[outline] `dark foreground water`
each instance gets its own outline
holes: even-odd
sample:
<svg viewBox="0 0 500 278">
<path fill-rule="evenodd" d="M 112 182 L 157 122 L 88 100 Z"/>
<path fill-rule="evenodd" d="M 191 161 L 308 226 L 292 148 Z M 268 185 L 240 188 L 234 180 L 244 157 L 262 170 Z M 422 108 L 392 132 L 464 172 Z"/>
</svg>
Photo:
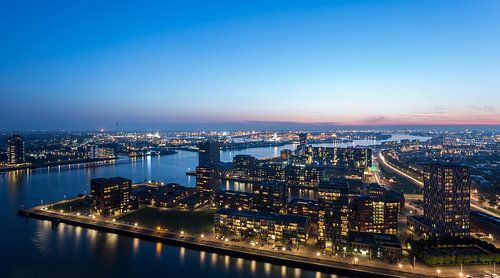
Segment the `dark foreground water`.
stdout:
<svg viewBox="0 0 500 278">
<path fill-rule="evenodd" d="M 195 178 L 184 175 L 186 171 L 195 167 L 197 163 L 197 153 L 184 151 L 180 151 L 173 155 L 140 159 L 130 161 L 126 159 L 110 165 L 95 167 L 74 166 L 56 167 L 4 173 L 0 173 L 0 277 L 143 277 L 147 276 L 172 277 L 329 277 L 333 275 L 214 254 L 116 235 L 62 224 L 54 226 L 48 221 L 41 221 L 17 216 L 17 210 L 23 205 L 27 207 L 75 196 L 89 189 L 89 179 L 97 177 L 123 176 L 137 182 L 145 180 L 157 180 L 194 186 Z M 289 145 L 280 147 L 260 148 L 222 153 L 222 161 L 230 161 L 234 155 L 243 153 L 261 157 L 278 156 L 281 149 L 294 147 Z M 375 144 L 379 141 L 359 141 L 354 144 Z M 223 185 L 232 188 L 233 184 Z"/>
</svg>

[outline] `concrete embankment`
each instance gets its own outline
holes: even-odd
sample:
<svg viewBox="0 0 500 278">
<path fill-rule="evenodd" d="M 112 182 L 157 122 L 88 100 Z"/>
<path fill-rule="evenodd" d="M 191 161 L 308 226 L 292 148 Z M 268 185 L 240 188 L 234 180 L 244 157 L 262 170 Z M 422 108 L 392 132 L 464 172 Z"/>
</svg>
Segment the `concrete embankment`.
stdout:
<svg viewBox="0 0 500 278">
<path fill-rule="evenodd" d="M 168 232 L 156 231 L 135 227 L 134 228 L 116 223 L 108 223 L 77 218 L 70 216 L 61 215 L 45 211 L 31 210 L 18 210 L 19 215 L 38 219 L 51 221 L 55 223 L 63 223 L 76 226 L 133 237 L 156 242 L 161 242 L 171 245 L 236 257 L 292 267 L 354 277 L 423 277 L 414 274 L 360 265 L 354 266 L 350 264 L 317 259 L 301 256 L 286 254 L 275 254 L 271 251 L 259 250 L 254 250 L 238 246 L 210 241 L 200 239 L 196 237 L 188 236 L 183 236 Z"/>
</svg>

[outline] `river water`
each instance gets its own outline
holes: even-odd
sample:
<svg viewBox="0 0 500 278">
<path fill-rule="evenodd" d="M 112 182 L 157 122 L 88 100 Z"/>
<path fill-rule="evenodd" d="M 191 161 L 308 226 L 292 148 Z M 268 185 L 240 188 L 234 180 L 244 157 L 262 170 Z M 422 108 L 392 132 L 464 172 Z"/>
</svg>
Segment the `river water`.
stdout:
<svg viewBox="0 0 500 278">
<path fill-rule="evenodd" d="M 103 166 L 89 167 L 78 165 L 55 167 L 0 173 L 0 277 L 105 277 L 142 277 L 150 275 L 161 277 L 327 277 L 337 275 L 327 274 L 220 255 L 183 248 L 61 224 L 54 226 L 48 221 L 41 221 L 17 216 L 17 210 L 22 206 L 27 207 L 75 196 L 90 189 L 90 178 L 121 176 L 131 179 L 135 182 L 154 180 L 177 183 L 190 186 L 195 185 L 195 177 L 186 176 L 185 172 L 197 166 L 197 152 L 180 151 L 172 155 L 142 158 L 131 160 L 125 158 L 115 163 Z M 233 156 L 239 154 L 249 154 L 260 158 L 278 156 L 281 150 L 288 148 L 294 149 L 293 144 L 277 147 L 270 147 L 221 152 L 221 161 L 231 161 Z M 377 144 L 382 141 L 368 140 L 359 140 L 352 143 L 337 146 L 369 145 Z M 428 139 L 403 135 L 395 135 L 389 140 L 400 139 Z M 223 188 L 233 188 L 239 185 L 227 184 Z"/>
</svg>

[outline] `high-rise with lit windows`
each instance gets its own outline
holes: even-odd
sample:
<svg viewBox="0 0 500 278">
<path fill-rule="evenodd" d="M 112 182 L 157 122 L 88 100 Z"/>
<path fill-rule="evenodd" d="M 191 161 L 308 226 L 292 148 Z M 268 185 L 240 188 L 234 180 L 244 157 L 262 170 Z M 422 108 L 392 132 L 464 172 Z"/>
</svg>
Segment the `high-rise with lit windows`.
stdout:
<svg viewBox="0 0 500 278">
<path fill-rule="evenodd" d="M 14 135 L 7 138 L 7 150 L 6 148 L 7 156 L 7 164 L 12 165 L 16 165 L 21 164 L 25 162 L 24 151 L 24 143 L 22 137 L 19 135 Z"/>
<path fill-rule="evenodd" d="M 368 232 L 386 234 L 396 234 L 398 225 L 398 216 L 400 203 L 399 200 L 382 196 L 360 196 L 355 198 L 352 207 L 352 220 L 351 222 L 352 230 L 363 232 Z"/>
<path fill-rule="evenodd" d="M 132 184 L 131 180 L 120 177 L 108 178 L 110 179 L 102 178 L 91 179 L 92 211 L 100 215 L 107 216 L 122 213 L 129 211 L 131 207 L 131 203 L 130 201 L 132 188 Z"/>
<path fill-rule="evenodd" d="M 318 247 L 324 249 L 332 251 L 338 250 L 347 244 L 350 208 L 349 207 L 349 183 L 345 180 L 338 180 L 336 179 L 329 182 L 321 181 L 318 187 Z"/>
<path fill-rule="evenodd" d="M 196 186 L 197 190 L 201 192 L 205 195 L 211 195 L 211 197 L 215 197 L 214 193 L 218 193 L 220 186 L 220 150 L 221 146 L 220 142 L 215 141 L 211 140 L 207 140 L 198 144 L 199 150 L 199 158 L 198 167 L 196 167 Z"/>
<path fill-rule="evenodd" d="M 199 152 L 199 159 L 198 166 L 219 166 L 220 162 L 220 152 L 221 146 L 220 142 L 212 140 L 209 140 L 201 142 L 198 144 Z"/>
<path fill-rule="evenodd" d="M 430 233 L 437 236 L 456 236 L 460 237 L 469 236 L 470 222 L 469 223 L 470 201 L 470 181 L 469 177 L 470 171 L 468 167 L 454 164 L 434 163 L 425 165 L 423 170 L 424 186 L 424 217 L 427 219 L 430 226 Z"/>
</svg>

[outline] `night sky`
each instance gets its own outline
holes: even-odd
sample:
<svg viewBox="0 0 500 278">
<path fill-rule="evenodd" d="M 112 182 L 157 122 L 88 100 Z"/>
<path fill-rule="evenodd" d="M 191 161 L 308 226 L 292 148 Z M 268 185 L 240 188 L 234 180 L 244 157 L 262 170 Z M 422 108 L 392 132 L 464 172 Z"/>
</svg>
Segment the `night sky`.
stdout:
<svg viewBox="0 0 500 278">
<path fill-rule="evenodd" d="M 113 128 L 118 120 L 122 129 L 150 129 L 222 127 L 226 124 L 248 126 L 254 123 L 315 123 L 345 125 L 470 125 L 477 124 L 500 125 L 500 0 L 400 1 L 135 1 L 42 1 L 2 0 L 0 4 L 0 130 L 61 129 L 84 129 Z"/>
</svg>

